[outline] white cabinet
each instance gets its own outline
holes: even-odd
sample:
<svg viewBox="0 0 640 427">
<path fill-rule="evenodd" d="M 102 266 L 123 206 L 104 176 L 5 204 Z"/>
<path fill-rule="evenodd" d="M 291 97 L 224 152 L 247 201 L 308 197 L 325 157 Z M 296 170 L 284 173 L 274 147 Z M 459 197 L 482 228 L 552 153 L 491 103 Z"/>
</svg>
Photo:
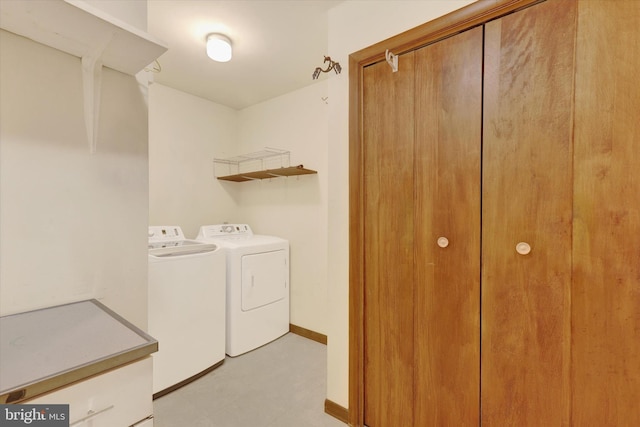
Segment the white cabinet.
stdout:
<svg viewBox="0 0 640 427">
<path fill-rule="evenodd" d="M 95 300 L 87 300 L 18 314 L 0 317 L 0 403 L 19 403 L 113 370 L 144 358 L 158 349 L 158 341 Z"/>
<path fill-rule="evenodd" d="M 25 403 L 34 404 L 69 404 L 70 427 L 122 427 L 135 425 L 137 427 L 150 427 L 154 424 L 152 419 L 147 419 L 153 414 L 152 401 L 152 357 L 147 357 L 143 359 L 74 384 L 40 396 Z"/>
<path fill-rule="evenodd" d="M 102 427 L 153 426 L 148 421 L 153 415 L 152 397 L 153 363 L 150 354 L 157 351 L 158 344 L 155 339 L 137 328 L 96 300 L 87 300 L 8 316 L 0 317 L 0 403 L 57 404 L 69 405 L 69 415 L 70 427 Z"/>
</svg>

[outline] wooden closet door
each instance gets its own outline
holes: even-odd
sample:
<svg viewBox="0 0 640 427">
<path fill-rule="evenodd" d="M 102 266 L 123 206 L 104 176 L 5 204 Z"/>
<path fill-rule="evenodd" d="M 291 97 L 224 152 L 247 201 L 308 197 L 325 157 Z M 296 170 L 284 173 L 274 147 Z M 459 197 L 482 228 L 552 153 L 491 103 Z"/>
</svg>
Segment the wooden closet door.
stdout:
<svg viewBox="0 0 640 427">
<path fill-rule="evenodd" d="M 577 426 L 640 426 L 640 104 L 640 87 L 637 76 L 640 65 L 640 1 L 583 1 L 579 2 L 578 40 L 576 60 L 576 73 L 574 244 L 574 279 L 572 295 L 573 327 L 572 371 L 573 423 Z"/>
<path fill-rule="evenodd" d="M 413 157 L 414 135 L 414 54 L 410 53 L 399 57 L 399 71 L 394 74 L 386 61 L 364 68 L 363 106 L 364 236 L 364 387 L 364 421 L 369 427 L 413 426 L 413 367 L 414 227 L 414 178 Z"/>
<path fill-rule="evenodd" d="M 416 144 L 415 152 L 416 172 L 415 260 L 416 280 L 414 308 L 415 324 L 415 420 L 412 426 L 477 426 L 479 421 L 480 293 L 480 177 L 482 94 L 483 29 L 478 27 L 416 51 Z"/>
<path fill-rule="evenodd" d="M 571 267 L 572 235 L 572 137 L 573 79 L 576 2 L 563 0 L 549 0 L 486 24 L 483 144 L 482 235 L 482 293 L 481 320 L 482 334 L 481 369 L 482 424 L 486 426 L 537 426 L 570 425 Z M 530 254 L 519 254 L 515 248 L 520 241 L 530 246 Z M 519 248 L 526 253 L 526 245 Z"/>
</svg>

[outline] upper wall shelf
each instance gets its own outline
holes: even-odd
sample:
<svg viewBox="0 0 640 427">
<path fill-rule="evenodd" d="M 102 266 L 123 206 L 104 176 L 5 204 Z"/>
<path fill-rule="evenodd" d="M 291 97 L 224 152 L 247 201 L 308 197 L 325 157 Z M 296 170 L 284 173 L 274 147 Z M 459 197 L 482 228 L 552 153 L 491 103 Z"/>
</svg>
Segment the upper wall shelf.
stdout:
<svg viewBox="0 0 640 427">
<path fill-rule="evenodd" d="M 16 1 L 4 2 L 0 8 L 0 27 L 6 30 L 80 58 L 87 56 L 99 56 L 103 65 L 130 75 L 134 75 L 143 69 L 166 51 L 167 47 L 163 42 L 147 33 L 83 1 L 77 0 L 48 0 L 46 1 Z"/>
<path fill-rule="evenodd" d="M 231 175 L 218 177 L 219 180 L 223 180 L 237 182 L 242 182 L 254 180 L 270 179 L 271 178 L 295 176 L 310 174 L 317 174 L 317 171 L 306 169 L 301 165 L 297 166 L 277 168 Z"/>
<path fill-rule="evenodd" d="M 132 76 L 139 72 L 169 49 L 164 43 L 143 31 L 114 17 L 82 0 L 48 0 L 46 1 L 5 1 L 0 8 L 0 28 L 78 57 L 82 59 L 85 122 L 90 152 L 94 153 L 96 149 L 101 89 L 102 65 Z"/>
<path fill-rule="evenodd" d="M 306 169 L 302 165 L 296 166 L 290 166 L 290 151 L 271 148 L 265 148 L 264 150 L 230 158 L 222 159 L 214 159 L 216 175 L 219 180 L 223 180 L 237 182 L 242 182 L 256 180 L 312 174 L 317 174 L 317 171 Z"/>
</svg>

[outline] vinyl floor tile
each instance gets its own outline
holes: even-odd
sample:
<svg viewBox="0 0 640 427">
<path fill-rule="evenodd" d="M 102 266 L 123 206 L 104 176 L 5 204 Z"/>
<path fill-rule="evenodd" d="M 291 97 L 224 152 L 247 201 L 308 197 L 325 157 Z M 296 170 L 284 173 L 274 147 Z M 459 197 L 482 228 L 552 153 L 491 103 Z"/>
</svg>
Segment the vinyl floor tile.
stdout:
<svg viewBox="0 0 640 427">
<path fill-rule="evenodd" d="M 227 357 L 221 366 L 199 379 L 177 390 L 154 401 L 154 427 L 344 427 L 345 424 L 324 412 L 324 401 L 326 397 L 326 345 L 289 333 L 275 341 L 253 351 L 234 358 Z"/>
</svg>

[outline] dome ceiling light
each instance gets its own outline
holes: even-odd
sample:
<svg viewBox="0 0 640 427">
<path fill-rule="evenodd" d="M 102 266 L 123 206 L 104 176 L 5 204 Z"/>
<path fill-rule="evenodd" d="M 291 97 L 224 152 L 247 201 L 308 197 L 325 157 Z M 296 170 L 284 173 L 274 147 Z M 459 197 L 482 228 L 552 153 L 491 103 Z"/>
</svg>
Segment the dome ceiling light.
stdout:
<svg viewBox="0 0 640 427">
<path fill-rule="evenodd" d="M 206 45 L 207 55 L 213 60 L 219 62 L 228 62 L 232 57 L 232 47 L 231 40 L 227 37 L 221 34 L 214 33 L 207 36 L 207 41 Z"/>
</svg>

